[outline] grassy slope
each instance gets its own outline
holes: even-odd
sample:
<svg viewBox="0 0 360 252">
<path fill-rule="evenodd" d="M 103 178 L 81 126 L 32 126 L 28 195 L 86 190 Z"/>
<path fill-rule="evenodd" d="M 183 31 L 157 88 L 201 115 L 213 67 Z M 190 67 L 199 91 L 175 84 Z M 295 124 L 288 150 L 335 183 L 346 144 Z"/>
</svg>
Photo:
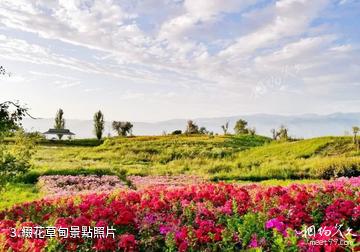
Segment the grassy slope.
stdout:
<svg viewBox="0 0 360 252">
<path fill-rule="evenodd" d="M 155 136 L 153 137 L 113 138 L 105 141 L 101 146 L 95 147 L 74 147 L 42 146 L 35 157 L 35 166 L 37 171 L 41 172 L 49 170 L 75 170 L 83 168 L 88 169 L 105 169 L 112 170 L 124 169 L 130 174 L 139 174 L 143 175 L 156 174 L 200 173 L 220 161 L 230 161 L 239 152 L 253 147 L 262 145 L 266 142 L 270 141 L 268 138 L 259 136 L 243 136 L 239 137 L 217 136 L 213 137 L 205 136 Z"/>
<path fill-rule="evenodd" d="M 354 146 L 351 142 L 351 138 L 347 137 L 323 137 L 293 142 L 274 143 L 251 149 L 240 153 L 234 161 L 232 169 L 224 173 L 215 175 L 221 179 L 235 179 L 252 180 L 275 179 L 292 179 L 315 178 L 323 178 L 327 179 L 335 176 L 352 175 L 359 175 L 360 169 L 360 155 L 355 150 Z"/>
<path fill-rule="evenodd" d="M 173 174 L 188 173 L 201 175 L 216 179 L 237 179 L 250 180 L 279 179 L 328 178 L 334 175 L 344 175 L 343 173 L 359 172 L 360 156 L 355 152 L 350 138 L 340 137 L 325 137 L 299 141 L 295 142 L 271 143 L 269 139 L 257 136 L 241 136 L 237 137 L 225 136 L 210 137 L 206 136 L 155 136 L 153 137 L 117 138 L 105 140 L 104 144 L 97 147 L 71 147 L 43 146 L 38 153 L 35 160 L 36 170 L 40 172 L 48 171 L 57 172 L 61 170 L 69 170 L 73 173 L 80 169 L 95 169 L 109 171 L 126 170 L 128 174 L 139 174 L 143 175 L 156 174 Z"/>
</svg>

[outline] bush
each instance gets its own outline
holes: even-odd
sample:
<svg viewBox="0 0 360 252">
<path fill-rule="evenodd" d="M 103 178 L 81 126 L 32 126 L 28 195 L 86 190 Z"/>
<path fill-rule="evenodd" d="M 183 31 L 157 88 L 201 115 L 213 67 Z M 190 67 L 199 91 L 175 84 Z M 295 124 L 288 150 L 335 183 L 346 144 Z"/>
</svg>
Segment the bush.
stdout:
<svg viewBox="0 0 360 252">
<path fill-rule="evenodd" d="M 49 145 L 68 146 L 76 146 L 89 147 L 93 147 L 101 145 L 104 141 L 105 140 L 100 140 L 93 138 L 95 139 L 81 139 L 63 140 L 60 141 L 56 140 L 42 140 L 38 141 L 39 144 L 44 145 Z"/>
<path fill-rule="evenodd" d="M 23 174 L 27 172 L 31 167 L 30 160 L 35 151 L 35 140 L 32 138 L 26 136 L 24 132 L 18 131 L 15 136 L 14 144 L 9 145 L 5 145 L 3 141 L 0 140 L 0 184 L 1 188 L 5 184 L 14 180 Z"/>
<path fill-rule="evenodd" d="M 171 133 L 173 135 L 181 135 L 182 133 L 182 131 L 180 130 L 176 130 Z"/>
<path fill-rule="evenodd" d="M 329 179 L 339 177 L 355 177 L 360 176 L 360 159 L 358 158 L 353 158 L 337 157 L 335 158 L 329 158 L 325 160 L 321 160 L 319 165 L 319 169 L 317 171 L 317 177 L 320 178 L 325 179 Z"/>
</svg>

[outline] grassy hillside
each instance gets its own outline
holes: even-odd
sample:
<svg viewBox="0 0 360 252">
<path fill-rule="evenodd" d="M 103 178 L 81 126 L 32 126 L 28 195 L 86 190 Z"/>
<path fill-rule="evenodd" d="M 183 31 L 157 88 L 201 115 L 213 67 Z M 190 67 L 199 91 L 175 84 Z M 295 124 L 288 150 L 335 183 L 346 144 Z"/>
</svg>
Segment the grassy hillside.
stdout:
<svg viewBox="0 0 360 252">
<path fill-rule="evenodd" d="M 41 172 L 50 170 L 107 169 L 112 171 L 121 169 L 126 170 L 128 174 L 138 174 L 143 175 L 156 174 L 202 173 L 207 174 L 206 169 L 213 166 L 220 161 L 232 161 L 238 153 L 253 147 L 260 146 L 271 141 L 270 139 L 260 136 L 241 136 L 237 137 L 227 136 L 217 136 L 213 137 L 205 136 L 152 136 L 150 137 L 114 138 L 108 139 L 101 145 L 97 147 L 51 146 L 41 146 L 35 158 L 35 166 L 37 171 Z"/>
<path fill-rule="evenodd" d="M 215 179 L 226 179 L 251 180 L 255 181 L 267 179 L 278 179 L 329 178 L 334 176 L 351 175 L 359 174 L 360 156 L 355 150 L 350 137 L 325 137 L 293 142 L 273 142 L 265 136 L 244 136 L 162 136 L 107 139 L 102 145 L 95 147 L 84 147 L 51 145 L 41 146 L 35 158 L 35 172 L 40 173 L 60 174 L 89 173 L 101 173 L 125 171 L 129 174 L 150 175 L 161 174 L 195 174 Z"/>
<path fill-rule="evenodd" d="M 280 143 L 274 142 L 270 144 L 245 151 L 238 154 L 233 163 L 231 169 L 223 173 L 216 174 L 216 178 L 223 179 L 259 180 L 268 179 L 292 179 L 315 178 L 321 178 L 328 179 L 332 177 L 360 175 L 360 153 L 356 152 L 350 137 L 324 137 L 292 142 L 284 142 Z"/>
</svg>

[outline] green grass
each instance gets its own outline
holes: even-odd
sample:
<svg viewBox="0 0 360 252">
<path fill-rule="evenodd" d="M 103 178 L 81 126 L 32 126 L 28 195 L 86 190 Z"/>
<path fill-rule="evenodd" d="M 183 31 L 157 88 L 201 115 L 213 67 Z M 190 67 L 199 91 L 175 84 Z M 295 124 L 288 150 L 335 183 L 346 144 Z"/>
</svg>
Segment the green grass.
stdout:
<svg viewBox="0 0 360 252">
<path fill-rule="evenodd" d="M 102 145 L 96 147 L 75 147 L 53 146 L 41 146 L 34 160 L 35 166 L 37 171 L 41 171 L 54 169 L 58 170 L 69 169 L 95 169 L 126 170 L 128 174 L 137 174 L 141 175 L 160 174 L 199 173 L 205 169 L 221 161 L 232 160 L 238 152 L 270 142 L 269 138 L 258 136 L 241 136 L 237 137 L 225 136 L 217 136 L 213 137 L 205 136 L 154 136 L 152 137 L 114 138 L 106 140 Z"/>
<path fill-rule="evenodd" d="M 143 175 L 149 175 L 196 174 L 214 180 L 245 180 L 258 181 L 272 179 L 328 179 L 335 176 L 352 176 L 359 175 L 360 155 L 355 150 L 350 137 L 324 137 L 292 142 L 274 142 L 265 137 L 245 135 L 241 136 L 156 136 L 106 139 L 103 144 L 96 147 L 90 147 L 47 145 L 42 145 L 35 157 L 34 161 L 35 167 L 34 171 L 40 174 L 52 172 L 62 174 L 68 170 L 74 173 L 89 170 L 107 171 L 111 172 L 124 171 L 128 174 Z"/>
<path fill-rule="evenodd" d="M 74 139 L 70 140 L 66 139 L 62 140 L 54 140 L 42 139 L 38 139 L 37 142 L 38 144 L 48 146 L 69 146 L 92 147 L 101 145 L 104 141 L 105 140 L 91 139 Z M 6 137 L 4 140 L 5 143 L 12 143 L 15 141 L 14 137 Z"/>
<path fill-rule="evenodd" d="M 274 179 L 270 179 L 268 180 L 264 180 L 257 182 L 250 181 L 246 180 L 242 180 L 226 181 L 229 183 L 237 183 L 242 185 L 255 184 L 260 184 L 266 186 L 289 186 L 293 184 L 318 184 L 322 182 L 323 180 L 316 179 L 312 179 L 294 180 L 282 180 Z"/>
<path fill-rule="evenodd" d="M 28 202 L 39 199 L 43 196 L 38 190 L 36 186 L 37 185 L 32 184 L 14 183 L 13 183 L 6 186 L 4 191 L 0 191 L 0 210 L 11 207 L 17 204 L 21 203 Z"/>
<path fill-rule="evenodd" d="M 250 180 L 257 181 L 267 179 L 328 179 L 339 176 L 360 176 L 360 157 L 359 153 L 355 151 L 355 147 L 352 143 L 350 137 L 322 137 L 292 142 L 284 142 L 280 143 L 276 142 L 268 145 L 255 148 L 242 152 L 234 160 L 232 168 L 225 173 L 216 174 L 215 179 L 229 179 Z"/>
</svg>

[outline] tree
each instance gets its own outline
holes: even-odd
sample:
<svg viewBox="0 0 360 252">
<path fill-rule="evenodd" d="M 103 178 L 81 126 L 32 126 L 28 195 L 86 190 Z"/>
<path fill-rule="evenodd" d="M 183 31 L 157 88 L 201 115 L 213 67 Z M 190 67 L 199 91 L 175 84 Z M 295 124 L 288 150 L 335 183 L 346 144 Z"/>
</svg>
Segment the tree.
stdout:
<svg viewBox="0 0 360 252">
<path fill-rule="evenodd" d="M 27 136 L 23 130 L 19 129 L 15 134 L 14 140 L 14 144 L 10 145 L 0 144 L 0 191 L 2 190 L 4 185 L 9 182 L 14 181 L 18 176 L 23 174 L 27 172 L 31 167 L 31 159 L 36 150 L 36 146 L 35 144 L 36 138 Z"/>
<path fill-rule="evenodd" d="M 34 138 L 27 136 L 21 129 L 21 121 L 24 116 L 28 115 L 32 118 L 28 113 L 28 109 L 17 102 L 5 101 L 7 102 L 0 103 L 0 191 L 4 189 L 3 185 L 15 179 L 19 175 L 24 173 L 29 170 L 31 166 L 30 161 L 34 151 L 35 145 Z M 14 144 L 6 146 L 3 142 L 3 137 L 10 132 L 16 131 Z"/>
<path fill-rule="evenodd" d="M 11 73 L 6 70 L 3 66 L 0 66 L 0 75 L 8 75 L 10 78 L 11 74 Z"/>
<path fill-rule="evenodd" d="M 6 69 L 2 66 L 0 66 L 0 74 L 5 75 L 6 73 Z"/>
<path fill-rule="evenodd" d="M 275 129 L 271 129 L 272 137 L 273 140 L 277 140 L 277 131 Z"/>
<path fill-rule="evenodd" d="M 59 130 L 64 129 L 65 129 L 65 119 L 63 117 L 64 113 L 62 109 L 60 108 L 57 112 L 55 119 L 55 123 L 54 128 Z M 63 135 L 64 134 L 57 134 L 57 135 L 59 139 L 60 141 Z"/>
<path fill-rule="evenodd" d="M 278 131 L 279 139 L 280 140 L 284 140 L 284 141 L 288 140 L 288 129 L 283 125 L 281 125 Z"/>
<path fill-rule="evenodd" d="M 182 131 L 180 130 L 175 130 L 170 134 L 175 135 L 181 135 L 182 133 Z"/>
<path fill-rule="evenodd" d="M 283 125 L 282 124 L 278 130 L 273 129 L 271 130 L 272 134 L 273 141 L 274 140 L 278 140 L 287 141 L 289 139 L 288 134 L 288 129 Z"/>
<path fill-rule="evenodd" d="M 242 119 L 239 119 L 236 123 L 234 129 L 235 133 L 238 134 L 247 134 L 249 133 L 249 129 L 248 131 L 247 126 L 248 122 Z"/>
<path fill-rule="evenodd" d="M 19 102 L 6 101 L 2 103 L 0 103 L 0 135 L 1 135 L 20 128 L 21 126 L 21 120 L 27 115 L 32 118 L 34 118 L 29 115 L 28 110 L 27 108 L 19 104 Z"/>
<path fill-rule="evenodd" d="M 112 125 L 113 129 L 117 132 L 119 136 L 128 136 L 126 135 L 131 134 L 133 126 L 134 125 L 129 122 L 127 122 L 113 121 Z"/>
<path fill-rule="evenodd" d="M 205 128 L 207 127 L 200 127 L 199 131 L 197 132 L 200 134 L 204 134 L 205 135 L 209 133 L 209 131 Z"/>
<path fill-rule="evenodd" d="M 94 114 L 94 119 L 93 117 L 94 123 L 94 132 L 98 140 L 101 140 L 103 133 L 105 124 L 104 117 L 103 113 L 100 110 Z"/>
<path fill-rule="evenodd" d="M 226 122 L 224 126 L 223 124 L 221 127 L 224 133 L 224 135 L 227 135 L 228 134 L 229 126 L 229 122 Z"/>
<path fill-rule="evenodd" d="M 253 136 L 256 134 L 256 128 L 254 127 L 249 129 L 248 128 L 248 133 Z"/>
<path fill-rule="evenodd" d="M 185 132 L 187 134 L 198 134 L 199 132 L 199 128 L 192 120 L 188 120 L 190 121 L 187 121 L 187 128 Z"/>
<path fill-rule="evenodd" d="M 358 150 L 359 148 L 359 142 L 357 136 L 360 130 L 360 128 L 356 126 L 355 126 L 352 128 L 353 132 L 353 142 L 357 147 Z"/>
</svg>

